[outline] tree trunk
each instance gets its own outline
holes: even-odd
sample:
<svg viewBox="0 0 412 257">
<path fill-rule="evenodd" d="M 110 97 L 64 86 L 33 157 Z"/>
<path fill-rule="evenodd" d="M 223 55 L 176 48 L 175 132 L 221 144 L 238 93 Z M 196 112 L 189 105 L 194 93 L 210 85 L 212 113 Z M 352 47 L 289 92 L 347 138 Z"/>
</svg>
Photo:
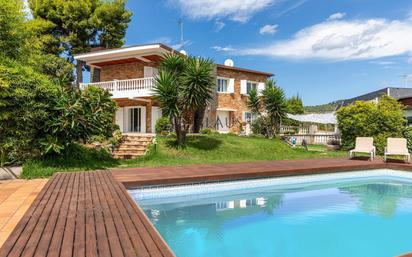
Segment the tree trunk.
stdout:
<svg viewBox="0 0 412 257">
<path fill-rule="evenodd" d="M 84 82 L 83 81 L 83 68 L 84 62 L 79 60 L 77 60 L 76 65 L 76 88 L 79 89 L 80 87 L 80 83 Z"/>
<path fill-rule="evenodd" d="M 176 132 L 177 141 L 177 145 L 180 145 L 181 141 L 181 126 L 180 122 L 178 118 L 174 118 L 175 134 Z"/>
<path fill-rule="evenodd" d="M 205 109 L 203 108 L 196 110 L 194 114 L 194 120 L 193 133 L 199 133 L 200 129 L 201 129 L 204 116 L 205 112 Z"/>
<path fill-rule="evenodd" d="M 184 146 L 186 142 L 186 138 L 187 132 L 188 131 L 187 128 L 185 128 L 181 130 L 181 137 L 180 146 Z"/>
<path fill-rule="evenodd" d="M 174 119 L 175 123 L 175 130 L 177 138 L 177 144 L 178 146 L 182 146 L 185 144 L 187 131 L 186 127 L 182 119 L 180 118 L 176 118 Z"/>
</svg>

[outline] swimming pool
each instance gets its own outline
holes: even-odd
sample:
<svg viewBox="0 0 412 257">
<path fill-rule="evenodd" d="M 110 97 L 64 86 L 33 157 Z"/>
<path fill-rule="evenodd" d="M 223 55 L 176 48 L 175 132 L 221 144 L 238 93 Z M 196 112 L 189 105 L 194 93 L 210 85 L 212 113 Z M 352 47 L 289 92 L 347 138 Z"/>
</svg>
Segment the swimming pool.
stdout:
<svg viewBox="0 0 412 257">
<path fill-rule="evenodd" d="M 270 257 L 274 256 L 285 257 L 352 257 L 363 256 L 380 257 L 395 256 L 412 250 L 412 173 L 383 169 L 375 170 L 337 173 L 268 179 L 261 179 L 214 183 L 132 189 L 128 191 L 143 210 L 178 257 L 236 257 Z"/>
</svg>

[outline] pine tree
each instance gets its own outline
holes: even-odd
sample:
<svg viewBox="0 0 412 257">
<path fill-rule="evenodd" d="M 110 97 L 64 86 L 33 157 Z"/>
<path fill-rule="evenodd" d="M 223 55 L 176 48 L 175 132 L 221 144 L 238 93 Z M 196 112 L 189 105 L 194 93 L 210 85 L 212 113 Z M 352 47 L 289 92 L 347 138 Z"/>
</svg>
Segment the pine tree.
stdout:
<svg viewBox="0 0 412 257">
<path fill-rule="evenodd" d="M 51 34 L 56 40 L 51 48 L 57 56 L 63 54 L 69 57 L 70 61 L 74 62 L 73 55 L 89 51 L 93 47 L 99 47 L 110 48 L 121 47 L 124 43 L 124 39 L 127 27 L 131 19 L 132 13 L 125 8 L 126 0 L 120 0 L 106 1 L 104 0 L 29 0 L 29 5 L 35 20 L 44 20 L 50 23 L 50 28 L 44 33 Z M 76 65 L 77 83 L 82 80 L 83 63 L 79 62 Z"/>
</svg>

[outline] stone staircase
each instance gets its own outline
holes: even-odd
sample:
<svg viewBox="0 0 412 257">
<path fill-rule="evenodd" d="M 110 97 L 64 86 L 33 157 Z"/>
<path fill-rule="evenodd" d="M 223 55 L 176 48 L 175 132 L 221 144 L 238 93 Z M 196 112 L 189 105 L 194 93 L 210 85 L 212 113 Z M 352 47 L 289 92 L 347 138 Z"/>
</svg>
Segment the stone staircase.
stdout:
<svg viewBox="0 0 412 257">
<path fill-rule="evenodd" d="M 113 157 L 119 159 L 133 159 L 145 155 L 149 145 L 150 145 L 152 141 L 154 136 L 152 135 L 124 135 L 122 141 L 122 142 L 112 153 Z"/>
</svg>

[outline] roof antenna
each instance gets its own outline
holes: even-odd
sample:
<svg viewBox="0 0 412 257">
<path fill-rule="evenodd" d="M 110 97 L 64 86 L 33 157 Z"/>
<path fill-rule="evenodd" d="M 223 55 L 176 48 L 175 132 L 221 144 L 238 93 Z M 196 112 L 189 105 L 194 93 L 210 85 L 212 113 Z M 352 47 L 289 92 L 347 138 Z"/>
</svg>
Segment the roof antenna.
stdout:
<svg viewBox="0 0 412 257">
<path fill-rule="evenodd" d="M 186 57 L 187 53 L 184 49 L 184 44 L 185 44 L 184 40 L 183 27 L 183 22 L 182 18 L 179 18 L 178 25 L 179 23 L 180 31 L 180 42 L 179 46 L 177 50 L 181 50 L 179 52 L 184 55 L 185 55 Z"/>
<path fill-rule="evenodd" d="M 404 79 L 404 83 L 405 87 L 408 87 L 409 77 L 407 74 L 403 74 L 399 76 Z"/>
<path fill-rule="evenodd" d="M 182 18 L 179 18 L 178 23 L 180 31 L 180 43 L 178 51 L 179 50 L 184 48 L 184 41 L 183 26 L 183 22 Z"/>
</svg>

